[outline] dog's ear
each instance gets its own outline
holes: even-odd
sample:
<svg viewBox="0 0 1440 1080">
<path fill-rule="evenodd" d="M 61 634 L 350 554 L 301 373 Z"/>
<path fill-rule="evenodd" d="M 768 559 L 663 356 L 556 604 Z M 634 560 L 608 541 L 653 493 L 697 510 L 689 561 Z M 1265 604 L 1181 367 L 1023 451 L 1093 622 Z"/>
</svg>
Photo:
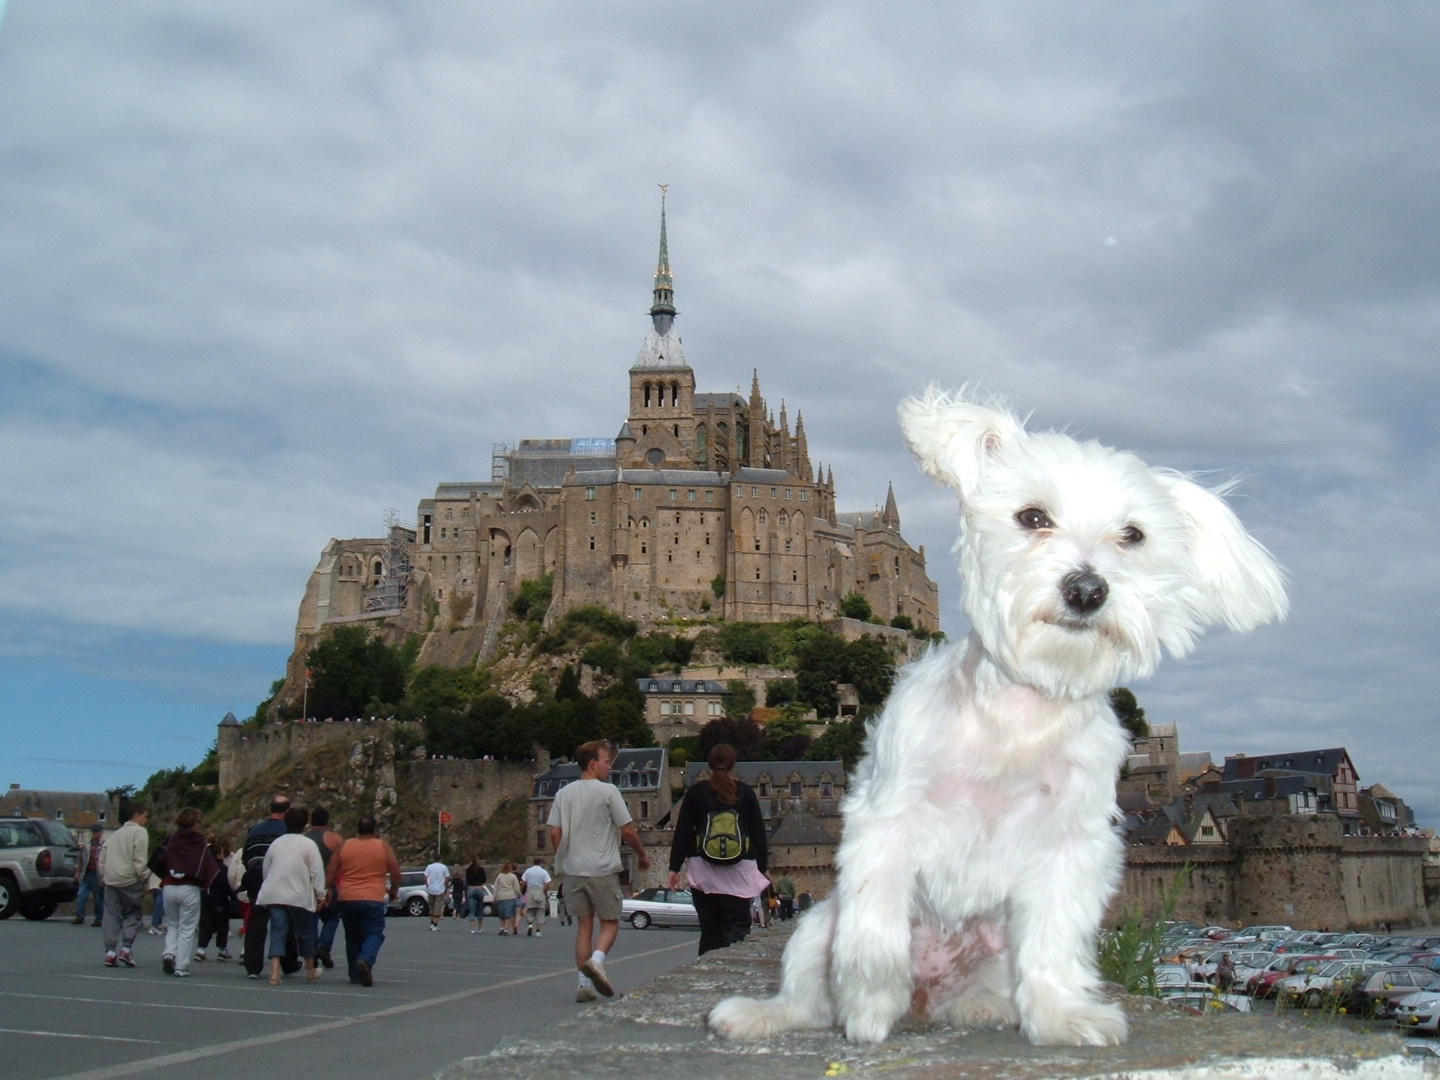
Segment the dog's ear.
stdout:
<svg viewBox="0 0 1440 1080">
<path fill-rule="evenodd" d="M 905 441 L 926 474 L 955 488 L 964 498 L 973 493 L 983 473 L 985 460 L 1006 445 L 1023 437 L 1024 429 L 1009 411 L 1001 406 L 982 405 L 966 400 L 964 388 L 953 397 L 932 385 L 920 397 L 907 397 L 898 406 L 899 422 Z"/>
<path fill-rule="evenodd" d="M 1198 571 L 1197 587 L 1216 605 L 1216 616 L 1236 631 L 1247 631 L 1261 624 L 1284 618 L 1288 609 L 1283 572 L 1265 547 L 1248 534 L 1237 517 L 1218 494 L 1175 474 L 1156 470 L 1157 479 L 1168 488 L 1186 522 L 1187 542 Z"/>
</svg>

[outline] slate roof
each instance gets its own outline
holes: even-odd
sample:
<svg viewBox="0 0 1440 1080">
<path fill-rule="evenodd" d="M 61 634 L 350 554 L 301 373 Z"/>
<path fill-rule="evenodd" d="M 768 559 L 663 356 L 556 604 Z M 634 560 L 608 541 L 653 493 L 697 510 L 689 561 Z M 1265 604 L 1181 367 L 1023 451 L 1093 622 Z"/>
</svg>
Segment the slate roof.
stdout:
<svg viewBox="0 0 1440 1080">
<path fill-rule="evenodd" d="M 817 785 L 823 774 L 828 773 L 832 781 L 843 782 L 845 776 L 843 762 L 836 760 L 826 761 L 738 761 L 733 771 L 738 778 L 753 788 L 761 775 L 767 775 L 772 782 L 784 782 L 797 772 L 803 780 Z M 700 773 L 708 768 L 704 760 L 687 763 L 684 785 L 687 789 L 697 781 Z"/>
<path fill-rule="evenodd" d="M 746 403 L 745 399 L 736 393 L 718 393 L 708 392 L 702 393 L 696 392 L 694 396 L 694 407 L 696 411 L 707 409 L 743 407 Z"/>
<path fill-rule="evenodd" d="M 725 684 L 712 680 L 683 679 L 670 677 L 637 678 L 637 686 L 642 693 L 671 694 L 723 694 L 728 691 Z"/>
<path fill-rule="evenodd" d="M 1342 747 L 1328 749 L 1238 757 L 1234 756 L 1225 758 L 1222 777 L 1225 781 L 1252 778 L 1259 772 L 1274 771 L 1290 771 L 1314 773 L 1334 777 L 1343 759 L 1348 759 L 1348 752 Z"/>
<path fill-rule="evenodd" d="M 659 747 L 622 749 L 618 751 L 609 780 L 623 791 L 658 790 L 665 750 Z M 553 798 L 561 788 L 580 778 L 580 768 L 574 761 L 553 765 L 548 771 L 535 778 L 532 788 L 531 799 Z"/>
<path fill-rule="evenodd" d="M 498 497 L 503 494 L 503 485 L 486 481 L 474 482 L 443 482 L 437 485 L 434 498 L 438 500 L 447 499 L 468 499 L 470 492 Z"/>
<path fill-rule="evenodd" d="M 233 726 L 238 727 L 240 724 L 232 710 L 227 712 L 225 716 L 218 726 Z"/>
<path fill-rule="evenodd" d="M 733 477 L 737 482 L 778 484 L 797 482 L 796 478 L 783 469 L 743 467 L 734 472 Z"/>
<path fill-rule="evenodd" d="M 815 845 L 836 844 L 839 840 L 829 832 L 817 817 L 802 807 L 795 807 L 789 811 L 770 833 L 767 841 L 771 847 L 778 845 Z"/>
</svg>

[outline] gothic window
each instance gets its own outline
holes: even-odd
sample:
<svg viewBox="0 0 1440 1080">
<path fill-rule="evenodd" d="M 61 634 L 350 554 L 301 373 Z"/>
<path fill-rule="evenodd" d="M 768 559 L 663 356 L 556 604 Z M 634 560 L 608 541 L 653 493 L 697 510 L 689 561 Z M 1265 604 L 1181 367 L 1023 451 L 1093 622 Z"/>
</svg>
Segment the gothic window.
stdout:
<svg viewBox="0 0 1440 1080">
<path fill-rule="evenodd" d="M 788 525 L 788 514 L 783 510 L 779 514 L 778 522 L 781 527 L 784 527 Z"/>
<path fill-rule="evenodd" d="M 766 510 L 763 508 L 759 511 L 758 520 L 761 525 L 767 524 L 768 520 L 768 515 Z"/>
<path fill-rule="evenodd" d="M 381 561 L 377 559 L 373 565 L 373 576 L 377 579 L 383 575 L 383 565 Z"/>
<path fill-rule="evenodd" d="M 678 382 L 671 382 L 671 402 L 672 406 L 678 407 L 679 392 L 679 386 Z"/>
<path fill-rule="evenodd" d="M 650 405 L 651 391 L 651 385 L 648 381 L 643 383 L 644 405 L 647 409 Z"/>
<path fill-rule="evenodd" d="M 702 423 L 697 426 L 696 431 L 696 449 L 702 456 L 707 448 L 707 430 L 706 425 Z"/>
</svg>

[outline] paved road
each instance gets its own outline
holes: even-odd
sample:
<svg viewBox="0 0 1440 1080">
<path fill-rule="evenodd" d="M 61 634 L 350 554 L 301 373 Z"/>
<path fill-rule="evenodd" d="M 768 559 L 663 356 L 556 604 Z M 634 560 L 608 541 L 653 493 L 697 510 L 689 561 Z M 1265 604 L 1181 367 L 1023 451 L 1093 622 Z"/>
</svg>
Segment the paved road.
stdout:
<svg viewBox="0 0 1440 1080">
<path fill-rule="evenodd" d="M 576 1013 L 572 931 L 552 921 L 541 939 L 498 937 L 494 919 L 482 935 L 470 935 L 464 924 L 447 920 L 432 934 L 425 919 L 391 918 L 372 989 L 347 984 L 342 963 L 310 987 L 301 973 L 277 988 L 247 979 L 237 962 L 193 964 L 191 979 L 168 978 L 160 972 L 161 938 L 143 934 L 136 943 L 136 970 L 104 968 L 100 929 L 55 919 L 35 924 L 17 916 L 0 924 L 0 1079 L 145 1077 L 179 1080 L 243 1080 L 280 1076 L 380 1080 L 424 1077 L 461 1058 L 487 1052 L 505 1035 L 535 1032 Z M 698 944 L 694 931 L 623 928 L 608 970 L 621 993 L 694 958 Z"/>
</svg>

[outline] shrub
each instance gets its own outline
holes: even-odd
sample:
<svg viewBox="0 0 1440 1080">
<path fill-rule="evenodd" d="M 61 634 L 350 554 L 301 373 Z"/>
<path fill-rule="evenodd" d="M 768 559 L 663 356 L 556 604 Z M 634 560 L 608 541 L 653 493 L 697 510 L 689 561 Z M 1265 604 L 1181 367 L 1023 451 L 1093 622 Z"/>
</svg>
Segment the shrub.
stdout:
<svg viewBox="0 0 1440 1080">
<path fill-rule="evenodd" d="M 773 646 L 772 628 L 762 624 L 733 622 L 724 624 L 719 631 L 718 646 L 725 659 L 735 664 L 765 664 L 770 662 Z"/>
<path fill-rule="evenodd" d="M 722 706 L 727 717 L 746 717 L 755 709 L 756 695 L 749 685 L 743 680 L 728 680 L 726 692 L 722 698 Z"/>
<path fill-rule="evenodd" d="M 783 678 L 767 681 L 766 686 L 766 707 L 780 707 L 797 701 L 799 694 L 797 679 L 792 678 Z"/>
<path fill-rule="evenodd" d="M 839 607 L 840 614 L 845 617 L 862 621 L 871 621 L 873 614 L 870 603 L 863 595 L 857 592 L 849 592 L 841 599 Z"/>
<path fill-rule="evenodd" d="M 365 715 L 369 711 L 389 712 L 403 698 L 405 690 L 405 663 L 400 651 L 386 645 L 359 626 L 340 626 L 306 655 L 306 666 L 311 672 L 311 688 L 309 696 L 309 714 L 319 718 L 333 718 Z"/>
<path fill-rule="evenodd" d="M 711 589 L 716 599 L 723 599 L 726 591 L 727 583 L 726 575 L 723 572 L 716 575 L 711 582 Z"/>
<path fill-rule="evenodd" d="M 890 622 L 890 627 L 901 629 L 910 632 L 914 631 L 915 625 L 912 619 L 908 616 L 902 613 L 894 616 Z"/>
<path fill-rule="evenodd" d="M 532 579 L 521 582 L 517 595 L 512 601 L 510 606 L 512 614 L 518 619 L 541 622 L 550 605 L 553 589 L 553 574 L 547 574 L 538 580 Z"/>
<path fill-rule="evenodd" d="M 636 623 L 606 609 L 596 606 L 582 606 L 566 613 L 551 633 L 544 635 L 537 643 L 538 650 L 543 653 L 556 653 L 572 645 L 581 645 L 597 639 L 607 639 L 618 642 L 632 639 L 638 630 Z"/>
</svg>

